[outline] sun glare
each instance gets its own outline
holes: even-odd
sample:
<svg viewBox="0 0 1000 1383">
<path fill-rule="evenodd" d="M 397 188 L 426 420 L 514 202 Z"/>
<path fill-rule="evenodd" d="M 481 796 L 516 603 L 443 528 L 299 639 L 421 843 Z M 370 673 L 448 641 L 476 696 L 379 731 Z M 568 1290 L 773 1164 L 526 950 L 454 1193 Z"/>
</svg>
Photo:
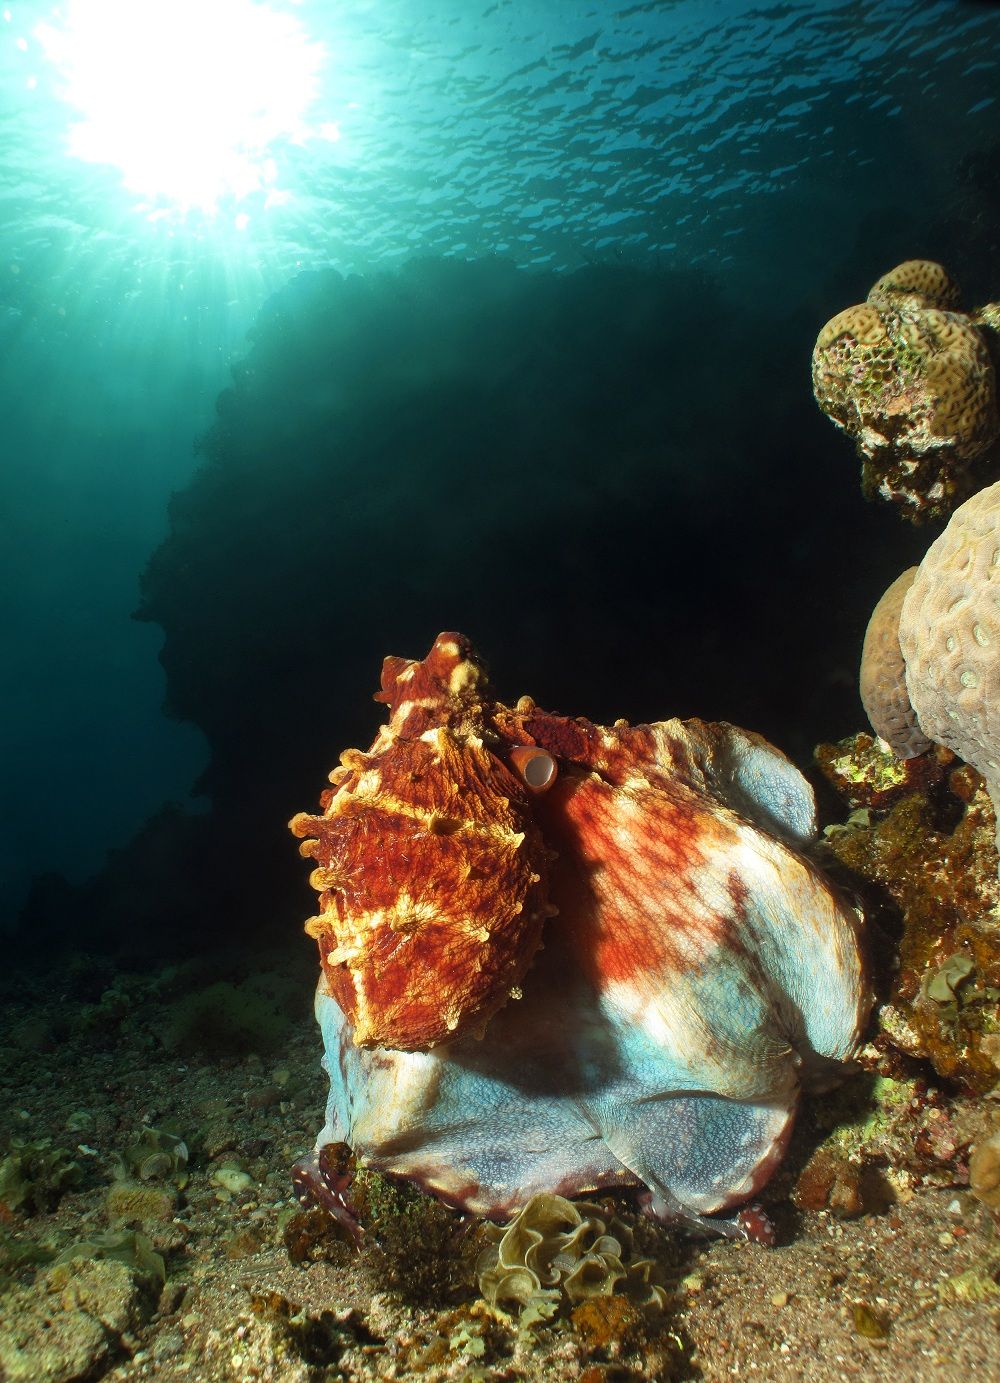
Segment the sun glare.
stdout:
<svg viewBox="0 0 1000 1383">
<path fill-rule="evenodd" d="M 223 201 L 239 201 L 256 192 L 280 202 L 278 152 L 281 144 L 305 142 L 313 133 L 305 118 L 319 88 L 318 76 L 326 56 L 322 45 L 310 40 L 297 16 L 245 0 L 70 0 L 51 23 L 40 23 L 33 32 L 62 80 L 61 96 L 81 117 L 70 126 L 68 150 L 83 161 L 116 165 L 128 190 L 140 195 L 149 209 L 215 212 Z"/>
</svg>

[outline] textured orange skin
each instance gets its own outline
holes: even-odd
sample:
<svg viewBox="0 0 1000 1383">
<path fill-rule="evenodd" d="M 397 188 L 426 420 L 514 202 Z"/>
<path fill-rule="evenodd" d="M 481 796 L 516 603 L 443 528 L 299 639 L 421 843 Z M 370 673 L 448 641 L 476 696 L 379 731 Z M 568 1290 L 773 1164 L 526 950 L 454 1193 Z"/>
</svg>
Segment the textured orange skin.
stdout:
<svg viewBox="0 0 1000 1383">
<path fill-rule="evenodd" d="M 348 750 L 322 799 L 323 816 L 298 815 L 290 827 L 305 839 L 300 849 L 319 866 L 311 877 L 320 894 L 320 912 L 306 927 L 318 941 L 326 985 L 350 1019 L 358 1045 L 420 1050 L 484 1026 L 522 979 L 539 944 L 547 906 L 548 853 L 534 820 L 529 789 L 504 760 L 511 747 L 496 725 L 483 674 L 467 640 L 457 634 L 441 634 L 425 660 L 385 659 L 380 699 L 392 713 L 367 754 Z"/>
<path fill-rule="evenodd" d="M 635 968 L 684 967 L 696 930 L 703 934 L 695 946 L 737 945 L 725 932 L 724 916 L 741 913 L 740 880 L 734 872 L 723 887 L 730 899 L 722 911 L 698 907 L 698 876 L 729 847 L 725 814 L 705 807 L 712 794 L 699 758 L 717 744 L 723 758 L 727 727 L 698 722 L 607 727 L 541 710 L 526 696 L 512 709 L 495 700 L 467 638 L 444 632 L 424 660 L 385 658 L 379 699 L 391 713 L 367 754 L 348 749 L 321 800 L 322 815 L 299 814 L 289 825 L 317 866 L 311 879 L 320 896 L 320 911 L 305 927 L 319 944 L 325 987 L 349 1018 L 355 1045 L 421 1051 L 470 1033 L 479 1034 L 518 989 L 541 943 L 545 918 L 559 912 L 578 934 L 578 949 L 596 986 L 609 977 L 627 981 Z M 518 771 L 540 749 L 563 767 L 541 790 L 527 786 Z M 651 939 L 647 923 L 648 900 L 653 899 L 666 922 Z M 742 743 L 765 742 L 741 730 Z"/>
</svg>

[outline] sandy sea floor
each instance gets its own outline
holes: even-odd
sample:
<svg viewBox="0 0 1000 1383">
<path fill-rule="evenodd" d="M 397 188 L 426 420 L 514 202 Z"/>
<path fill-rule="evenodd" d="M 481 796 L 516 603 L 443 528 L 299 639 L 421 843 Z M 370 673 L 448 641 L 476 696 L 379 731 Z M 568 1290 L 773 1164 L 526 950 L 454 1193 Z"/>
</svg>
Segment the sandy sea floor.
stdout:
<svg viewBox="0 0 1000 1383">
<path fill-rule="evenodd" d="M 320 1380 L 333 1379 L 727 1379 L 750 1376 L 812 1380 L 1000 1377 L 1000 1237 L 989 1213 L 947 1169 L 853 1218 L 798 1210 L 788 1196 L 821 1134 L 822 1107 L 807 1105 L 787 1162 L 763 1197 L 779 1236 L 776 1248 L 695 1238 L 640 1222 L 635 1241 L 655 1261 L 667 1304 L 647 1315 L 620 1296 L 527 1325 L 492 1309 L 478 1295 L 475 1271 L 483 1230 L 429 1201 L 377 1184 L 368 1188 L 369 1237 L 360 1252 L 340 1240 L 318 1211 L 306 1216 L 291 1194 L 289 1167 L 310 1145 L 321 1120 L 325 1089 L 318 1038 L 305 1005 L 279 1046 L 268 1029 L 263 1054 L 202 1056 L 166 1050 L 157 1033 L 172 1030 L 163 980 L 111 977 L 118 1018 L 102 1028 L 102 1003 L 68 1002 L 44 983 L 7 986 L 1 1073 L 0 1149 L 10 1149 L 0 1171 L 2 1293 L 0 1297 L 0 1379 L 7 1383 L 48 1383 L 76 1379 Z M 991 1117 L 983 1102 L 947 1101 L 938 1116 L 955 1128 Z M 277 984 L 283 994 L 309 982 L 305 968 Z"/>
</svg>

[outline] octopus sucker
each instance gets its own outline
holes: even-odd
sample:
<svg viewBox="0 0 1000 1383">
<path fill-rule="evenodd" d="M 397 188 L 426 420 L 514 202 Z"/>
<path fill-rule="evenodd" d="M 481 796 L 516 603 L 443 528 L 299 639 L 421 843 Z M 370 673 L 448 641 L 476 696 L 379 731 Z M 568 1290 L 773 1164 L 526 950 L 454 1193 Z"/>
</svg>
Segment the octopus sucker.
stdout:
<svg viewBox="0 0 1000 1383">
<path fill-rule="evenodd" d="M 409 1179 L 465 1211 L 504 1218 L 539 1191 L 570 1194 L 633 1186 L 650 1214 L 766 1239 L 767 1217 L 753 1207 L 719 1220 L 758 1193 L 782 1158 L 803 1088 L 844 1071 L 861 1038 L 870 1005 L 857 913 L 803 853 L 816 832 L 813 792 L 788 759 L 761 737 L 727 724 L 695 720 L 606 727 L 542 710 L 526 695 L 511 708 L 496 699 L 473 647 L 461 634 L 445 633 L 422 660 L 386 657 L 377 699 L 389 712 L 369 752 L 347 751 L 317 814 L 300 813 L 290 822 L 320 895 L 320 912 L 305 925 L 320 947 L 321 975 L 315 1003 L 331 1079 L 327 1118 L 316 1148 L 349 1144 L 360 1163 Z"/>
</svg>

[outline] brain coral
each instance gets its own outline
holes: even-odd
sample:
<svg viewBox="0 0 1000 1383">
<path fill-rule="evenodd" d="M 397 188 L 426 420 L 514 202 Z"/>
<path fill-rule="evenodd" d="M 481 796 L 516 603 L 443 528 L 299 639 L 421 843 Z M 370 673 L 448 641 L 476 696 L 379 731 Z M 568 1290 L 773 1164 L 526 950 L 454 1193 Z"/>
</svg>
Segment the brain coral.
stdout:
<svg viewBox="0 0 1000 1383">
<path fill-rule="evenodd" d="M 900 759 L 910 759 L 930 748 L 931 741 L 921 731 L 905 686 L 905 666 L 899 640 L 899 620 L 901 607 L 917 573 L 917 567 L 911 567 L 893 582 L 876 606 L 868 625 L 863 646 L 860 680 L 861 699 L 872 726 Z"/>
<path fill-rule="evenodd" d="M 987 326 L 954 309 L 959 290 L 941 266 L 928 261 L 908 261 L 878 279 L 865 302 L 836 314 L 819 333 L 812 357 L 814 395 L 823 411 L 853 439 L 863 459 L 862 487 L 868 497 L 879 494 L 901 506 L 906 516 L 916 521 L 947 515 L 969 487 L 968 463 L 988 452 L 1000 435 L 994 366 L 986 338 Z"/>
<path fill-rule="evenodd" d="M 947 310 L 957 310 L 960 299 L 960 289 L 942 265 L 926 260 L 907 260 L 879 278 L 867 296 L 870 303 L 885 302 L 897 307 L 929 306 Z"/>
<path fill-rule="evenodd" d="M 921 730 L 932 740 L 949 748 L 983 775 L 995 807 L 1000 803 L 1000 521 L 1000 481 L 979 492 L 956 510 L 944 532 L 929 548 L 902 603 L 898 637 L 905 664 L 906 687 Z"/>
</svg>

